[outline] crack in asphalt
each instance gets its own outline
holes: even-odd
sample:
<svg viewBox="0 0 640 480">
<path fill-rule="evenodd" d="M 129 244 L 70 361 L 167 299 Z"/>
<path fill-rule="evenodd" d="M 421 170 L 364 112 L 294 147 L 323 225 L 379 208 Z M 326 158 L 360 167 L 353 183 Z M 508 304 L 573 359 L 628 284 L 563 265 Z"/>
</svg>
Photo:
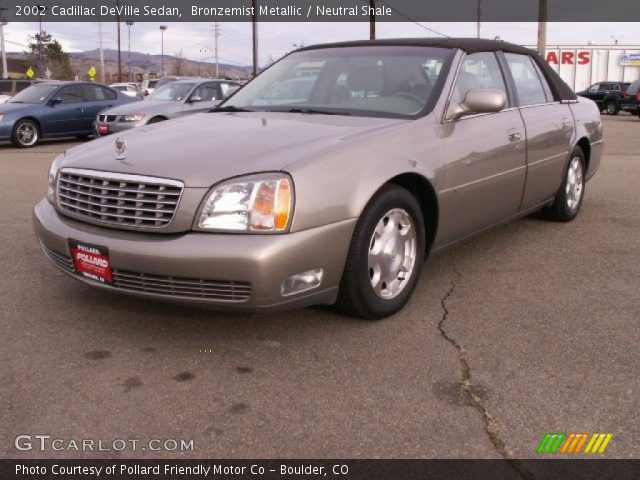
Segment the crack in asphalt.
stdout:
<svg viewBox="0 0 640 480">
<path fill-rule="evenodd" d="M 516 459 L 507 447 L 495 418 L 488 410 L 482 398 L 473 385 L 471 375 L 471 371 L 468 360 L 468 350 L 454 338 L 448 334 L 444 327 L 445 322 L 448 318 L 450 313 L 446 302 L 455 292 L 458 282 L 463 278 L 456 266 L 455 259 L 451 254 L 451 267 L 456 276 L 450 283 L 450 287 L 441 300 L 441 305 L 443 313 L 438 325 L 440 335 L 457 350 L 462 376 L 458 383 L 460 390 L 468 399 L 470 405 L 481 414 L 485 426 L 485 430 L 496 451 L 526 480 L 535 480 L 534 475 L 520 460 Z"/>
</svg>

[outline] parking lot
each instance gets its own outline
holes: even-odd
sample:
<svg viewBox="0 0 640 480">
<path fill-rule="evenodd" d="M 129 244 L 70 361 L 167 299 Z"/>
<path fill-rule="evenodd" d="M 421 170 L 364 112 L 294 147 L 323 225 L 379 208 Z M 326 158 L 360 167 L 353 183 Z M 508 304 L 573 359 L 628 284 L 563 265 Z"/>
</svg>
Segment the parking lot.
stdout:
<svg viewBox="0 0 640 480">
<path fill-rule="evenodd" d="M 77 143 L 56 140 L 25 151 L 0 144 L 1 297 L 0 342 L 0 453 L 3 457 L 206 458 L 459 458 L 535 457 L 536 447 L 546 432 L 612 432 L 614 436 L 605 457 L 640 457 L 640 375 L 640 240 L 640 121 L 636 116 L 605 117 L 605 155 L 599 174 L 588 184 L 581 215 L 570 224 L 549 223 L 534 215 L 490 232 L 430 259 L 424 266 L 421 281 L 408 307 L 394 317 L 377 323 L 343 317 L 329 308 L 314 308 L 267 315 L 224 313 L 160 304 L 94 290 L 61 274 L 43 256 L 32 230 L 31 209 L 45 194 L 47 173 L 54 156 Z M 67 440 L 84 439 L 194 439 L 193 451 L 17 451 L 14 436 L 44 434 Z"/>
</svg>

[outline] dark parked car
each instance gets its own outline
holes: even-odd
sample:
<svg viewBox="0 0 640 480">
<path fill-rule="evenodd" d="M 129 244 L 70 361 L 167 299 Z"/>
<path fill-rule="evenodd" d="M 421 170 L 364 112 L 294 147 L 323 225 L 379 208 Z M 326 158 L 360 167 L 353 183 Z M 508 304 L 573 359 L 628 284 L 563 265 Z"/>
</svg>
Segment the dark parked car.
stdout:
<svg viewBox="0 0 640 480">
<path fill-rule="evenodd" d="M 93 122 L 100 111 L 121 104 L 132 102 L 136 100 L 101 84 L 82 82 L 51 81 L 30 86 L 0 106 L 0 141 L 12 141 L 16 146 L 25 148 L 35 146 L 41 138 L 72 137 L 84 138 L 93 134 Z"/>
<path fill-rule="evenodd" d="M 631 83 L 626 92 L 626 101 L 622 103 L 621 108 L 623 110 L 633 114 L 638 114 L 640 117 L 640 78 Z"/>
<path fill-rule="evenodd" d="M 623 105 L 627 104 L 629 99 L 626 91 L 631 84 L 627 82 L 600 82 L 590 86 L 587 90 L 576 93 L 580 96 L 594 100 L 601 111 L 605 111 L 610 115 L 617 115 L 621 109 L 625 109 Z"/>
<path fill-rule="evenodd" d="M 0 79 L 0 103 L 4 103 L 3 98 L 7 100 L 23 90 L 34 84 L 45 81 L 41 79 L 14 79 L 8 78 L 6 79 Z"/>
</svg>

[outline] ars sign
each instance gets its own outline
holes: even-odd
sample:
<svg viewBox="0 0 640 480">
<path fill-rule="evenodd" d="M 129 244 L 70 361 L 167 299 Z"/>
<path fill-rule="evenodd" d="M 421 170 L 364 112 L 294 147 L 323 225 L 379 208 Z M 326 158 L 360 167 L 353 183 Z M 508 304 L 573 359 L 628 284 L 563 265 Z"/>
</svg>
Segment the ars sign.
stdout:
<svg viewBox="0 0 640 480">
<path fill-rule="evenodd" d="M 547 63 L 553 65 L 584 65 L 590 63 L 590 51 L 573 52 L 575 51 L 567 51 L 557 52 L 551 51 L 547 53 L 546 58 Z"/>
</svg>

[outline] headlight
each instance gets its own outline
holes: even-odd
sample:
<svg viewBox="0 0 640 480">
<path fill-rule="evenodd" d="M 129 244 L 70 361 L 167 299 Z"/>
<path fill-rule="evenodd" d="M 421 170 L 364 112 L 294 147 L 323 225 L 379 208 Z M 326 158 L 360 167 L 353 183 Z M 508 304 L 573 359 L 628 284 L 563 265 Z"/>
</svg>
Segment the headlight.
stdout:
<svg viewBox="0 0 640 480">
<path fill-rule="evenodd" d="M 48 178 L 48 184 L 47 197 L 51 203 L 55 203 L 55 187 L 57 174 L 60 167 L 59 165 L 59 161 L 67 152 L 57 157 L 54 160 L 51 165 Z"/>
<path fill-rule="evenodd" d="M 143 120 L 148 115 L 144 114 L 139 114 L 134 114 L 124 115 L 121 119 L 122 122 L 137 122 Z"/>
<path fill-rule="evenodd" d="M 213 188 L 206 196 L 202 208 L 198 224 L 199 228 L 209 230 L 277 233 L 285 231 L 289 225 L 293 209 L 293 182 L 288 175 L 281 173 L 268 173 L 230 180 Z"/>
</svg>

